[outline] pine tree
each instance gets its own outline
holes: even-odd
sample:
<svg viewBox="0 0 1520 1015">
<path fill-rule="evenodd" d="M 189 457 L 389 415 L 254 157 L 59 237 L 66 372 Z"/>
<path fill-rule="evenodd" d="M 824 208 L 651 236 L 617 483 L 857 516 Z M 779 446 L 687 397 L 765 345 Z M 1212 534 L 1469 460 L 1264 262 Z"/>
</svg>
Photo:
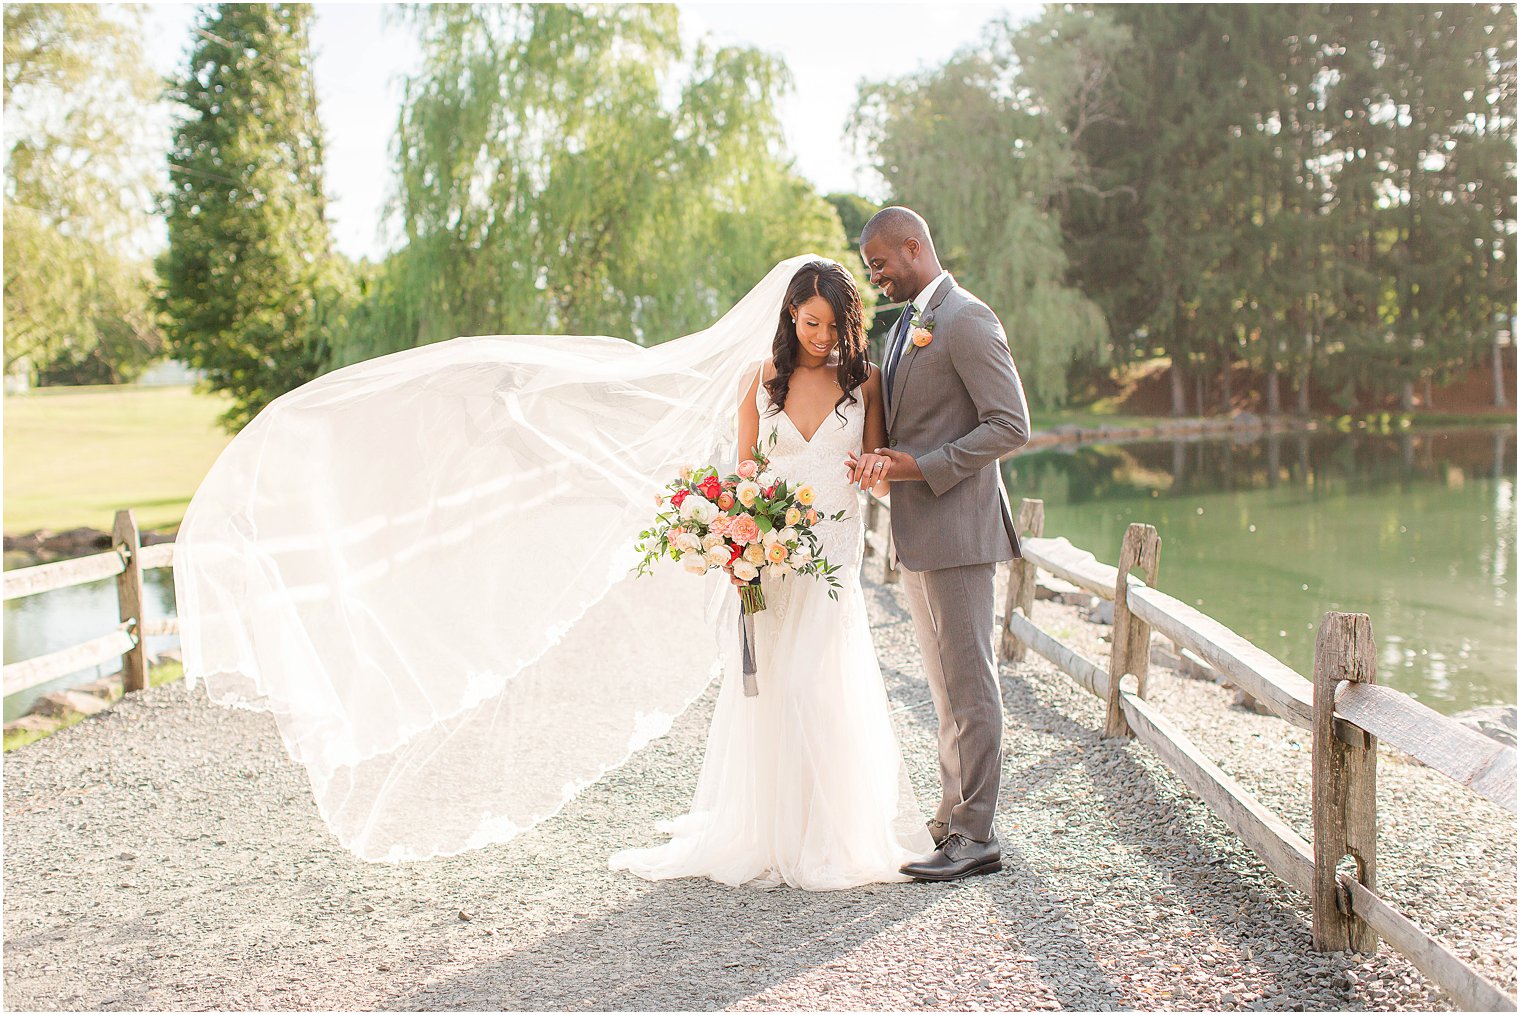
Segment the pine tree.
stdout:
<svg viewBox="0 0 1520 1015">
<path fill-rule="evenodd" d="M 207 10 L 196 27 L 197 43 L 176 97 L 185 108 L 169 156 L 171 187 L 165 204 L 170 247 L 160 261 L 161 303 L 172 350 L 191 365 L 204 369 L 213 388 L 231 394 L 234 404 L 222 420 L 231 430 L 241 426 L 277 396 L 320 374 L 326 367 L 329 334 L 340 325 L 346 298 L 345 267 L 333 252 L 323 190 L 323 143 L 311 66 L 310 5 L 228 3 Z"/>
</svg>

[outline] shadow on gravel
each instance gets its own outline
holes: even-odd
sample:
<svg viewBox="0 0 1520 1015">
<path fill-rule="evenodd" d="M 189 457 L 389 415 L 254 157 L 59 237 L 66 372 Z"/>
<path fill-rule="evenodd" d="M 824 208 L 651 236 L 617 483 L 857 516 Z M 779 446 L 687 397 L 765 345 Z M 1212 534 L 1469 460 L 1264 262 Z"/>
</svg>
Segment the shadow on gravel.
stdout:
<svg viewBox="0 0 1520 1015">
<path fill-rule="evenodd" d="M 1170 920 L 1201 925 L 1212 939 L 1197 943 L 1221 945 L 1240 979 L 1252 981 L 1267 1003 L 1293 997 L 1296 1010 L 1315 1010 L 1301 1001 L 1325 990 L 1329 974 L 1351 968 L 1344 953 L 1314 952 L 1305 903 L 1295 902 L 1295 891 L 1278 879 L 1177 777 L 1160 782 L 1135 754 L 1150 749 L 1132 740 L 1110 740 L 1041 701 L 1036 690 L 1019 676 L 1012 663 L 1001 666 L 1000 681 L 1010 727 L 1004 739 L 1011 758 L 1018 759 L 1018 727 L 1052 733 L 1074 749 L 1038 760 L 1025 756 L 1017 779 L 1004 775 L 999 822 L 1003 826 L 1014 803 L 1033 798 L 1079 766 L 1094 789 L 1103 795 L 1102 842 L 1087 842 L 1080 880 L 1095 884 L 1090 893 L 1101 898 L 1105 876 L 1103 855 L 1118 844 L 1147 859 L 1145 867 L 1157 884 L 1151 899 L 1129 899 L 1146 905 L 1146 911 L 1128 914 L 1134 926 L 1133 957 L 1123 951 L 1112 954 L 1119 967 L 1135 974 L 1147 972 L 1147 964 L 1137 960 L 1157 934 L 1167 935 Z M 1095 968 L 1093 980 L 1071 975 L 1072 988 L 1057 995 L 1069 1007 L 1090 1007 L 1089 991 L 1107 994 L 1108 973 Z M 1028 918 L 1026 893 L 1004 909 L 1012 926 Z M 1057 974 L 1074 956 L 1063 949 L 1051 971 Z M 1113 941 L 1112 928 L 1094 931 L 1094 937 Z M 1113 901 L 1124 902 L 1126 889 L 1115 887 Z M 1083 930 L 1085 913 L 1076 912 L 1076 927 Z M 1204 997 L 1205 1007 L 1218 1007 L 1218 998 Z M 1059 803 L 1048 808 L 1053 819 L 1061 815 Z M 1047 830 L 1024 828 L 1021 835 L 1039 834 Z M 1005 858 L 1012 852 L 1004 840 Z"/>
<path fill-rule="evenodd" d="M 715 1010 L 826 964 L 895 924 L 912 918 L 945 897 L 936 887 L 910 884 L 880 885 L 845 892 L 813 893 L 784 889 L 733 888 L 696 879 L 654 883 L 626 907 L 589 918 L 510 955 L 452 973 L 388 1002 L 389 1010 Z"/>
</svg>

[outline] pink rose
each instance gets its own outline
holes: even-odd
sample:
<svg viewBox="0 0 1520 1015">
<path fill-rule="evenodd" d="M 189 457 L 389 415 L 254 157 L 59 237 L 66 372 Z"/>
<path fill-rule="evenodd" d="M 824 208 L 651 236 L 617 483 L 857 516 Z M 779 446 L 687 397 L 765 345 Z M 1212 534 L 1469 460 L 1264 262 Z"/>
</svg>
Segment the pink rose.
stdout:
<svg viewBox="0 0 1520 1015">
<path fill-rule="evenodd" d="M 760 534 L 758 525 L 753 516 L 746 514 L 741 514 L 734 517 L 727 534 L 732 541 L 741 546 L 750 543 L 759 538 Z"/>
<path fill-rule="evenodd" d="M 742 478 L 747 479 L 753 478 L 759 471 L 758 465 L 755 461 L 746 459 L 739 464 L 738 473 Z"/>
<path fill-rule="evenodd" d="M 709 524 L 708 529 L 709 533 L 721 536 L 726 536 L 729 532 L 733 519 L 731 516 L 720 514 Z"/>
</svg>

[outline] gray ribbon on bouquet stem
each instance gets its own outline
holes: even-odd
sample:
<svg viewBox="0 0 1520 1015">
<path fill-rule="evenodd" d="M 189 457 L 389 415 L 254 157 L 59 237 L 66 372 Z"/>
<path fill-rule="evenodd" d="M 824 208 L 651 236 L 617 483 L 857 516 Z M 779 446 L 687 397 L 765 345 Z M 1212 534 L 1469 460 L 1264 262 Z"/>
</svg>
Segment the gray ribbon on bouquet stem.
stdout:
<svg viewBox="0 0 1520 1015">
<path fill-rule="evenodd" d="M 754 627 L 754 614 L 741 608 L 739 618 L 741 638 L 743 682 L 744 694 L 751 697 L 757 696 L 758 692 L 756 677 L 757 673 Z"/>
</svg>

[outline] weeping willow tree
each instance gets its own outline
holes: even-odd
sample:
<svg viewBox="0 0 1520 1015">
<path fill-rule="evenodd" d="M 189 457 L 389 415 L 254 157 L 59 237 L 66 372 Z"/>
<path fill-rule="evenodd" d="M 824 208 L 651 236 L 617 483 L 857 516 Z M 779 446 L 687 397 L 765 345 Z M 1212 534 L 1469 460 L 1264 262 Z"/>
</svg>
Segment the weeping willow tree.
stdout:
<svg viewBox="0 0 1520 1015">
<path fill-rule="evenodd" d="M 784 67 L 768 56 L 742 47 L 683 50 L 673 6 L 435 5 L 412 12 L 424 54 L 422 71 L 407 81 L 398 131 L 394 210 L 404 231 L 405 246 L 369 273 L 366 302 L 338 356 L 344 362 L 459 335 L 489 333 L 610 334 L 652 345 L 708 324 L 781 258 L 811 250 L 849 262 L 843 228 L 833 208 L 796 175 L 782 152 L 774 105 L 787 82 Z"/>
<path fill-rule="evenodd" d="M 1042 405 L 1058 405 L 1067 399 L 1067 369 L 1078 359 L 1103 360 L 1108 331 L 1105 315 L 1081 291 L 1066 284 L 1067 267 L 1060 218 L 1061 199 L 1070 188 L 1086 185 L 1086 174 L 1074 144 L 1080 131 L 1106 114 L 1091 102 L 1096 90 L 1091 79 L 1108 65 L 1106 54 L 1123 44 L 1124 34 L 1101 17 L 1053 8 L 1040 20 L 1022 29 L 1003 22 L 982 45 L 961 52 L 942 67 L 900 80 L 863 85 L 851 126 L 852 136 L 886 182 L 893 201 L 915 208 L 931 223 L 942 263 L 1001 316 L 1031 398 Z"/>
<path fill-rule="evenodd" d="M 141 248 L 152 227 L 153 106 L 160 86 L 143 57 L 140 9 L 76 4 L 5 3 L 3 10 L 4 68 L 4 363 L 7 374 L 27 374 L 40 383 L 99 383 L 129 379 L 162 351 L 163 342 L 150 307 L 148 261 Z"/>
</svg>

